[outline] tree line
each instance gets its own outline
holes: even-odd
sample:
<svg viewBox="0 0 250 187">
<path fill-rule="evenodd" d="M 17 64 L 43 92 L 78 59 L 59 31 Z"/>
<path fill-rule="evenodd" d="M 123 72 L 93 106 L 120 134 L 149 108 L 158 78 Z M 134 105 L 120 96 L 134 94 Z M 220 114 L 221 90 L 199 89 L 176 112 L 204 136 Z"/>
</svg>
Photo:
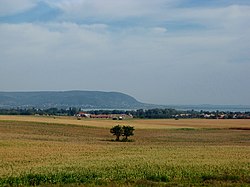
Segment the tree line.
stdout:
<svg viewBox="0 0 250 187">
<path fill-rule="evenodd" d="M 47 115 L 64 116 L 73 116 L 78 113 L 81 109 L 79 108 L 71 107 L 67 109 L 50 108 L 46 109 L 27 108 L 18 108 L 4 109 L 0 109 L 0 115 Z"/>
<path fill-rule="evenodd" d="M 117 114 L 124 114 L 131 115 L 135 118 L 148 119 L 164 119 L 173 118 L 177 119 L 184 118 L 206 118 L 215 119 L 219 118 L 228 119 L 250 119 L 250 112 L 242 112 L 220 111 L 206 111 L 200 110 L 202 111 L 187 110 L 187 111 L 171 109 L 161 109 L 157 108 L 155 109 L 149 109 L 127 110 L 96 110 L 86 111 L 86 113 L 97 115 L 106 114 L 106 115 Z M 64 109 L 54 108 L 42 109 L 30 108 L 26 109 L 22 108 L 0 109 L 0 115 L 43 115 L 66 116 L 73 116 L 83 110 L 81 108 L 69 107 L 71 108 Z"/>
</svg>

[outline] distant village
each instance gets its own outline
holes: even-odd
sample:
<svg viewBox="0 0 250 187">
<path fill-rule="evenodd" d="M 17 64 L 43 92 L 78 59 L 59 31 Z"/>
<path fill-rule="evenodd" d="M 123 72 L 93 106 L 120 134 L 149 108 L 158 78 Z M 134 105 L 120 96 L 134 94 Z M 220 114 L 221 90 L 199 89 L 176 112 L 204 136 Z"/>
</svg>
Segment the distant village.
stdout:
<svg viewBox="0 0 250 187">
<path fill-rule="evenodd" d="M 129 114 L 92 114 L 85 112 L 78 112 L 75 116 L 80 120 L 82 118 L 93 118 L 106 119 L 121 120 L 125 119 L 129 119 L 133 118 L 133 115 Z"/>
<path fill-rule="evenodd" d="M 198 114 L 184 113 L 178 114 L 173 117 L 178 118 L 197 118 L 214 119 L 250 119 L 250 113 L 244 112 L 245 113 L 237 112 L 202 112 Z"/>
<path fill-rule="evenodd" d="M 209 119 L 250 119 L 250 112 L 233 112 L 215 111 L 209 112 L 211 111 L 196 111 L 192 110 L 188 111 L 181 111 L 173 109 L 149 109 L 147 110 L 141 109 L 137 110 L 126 111 L 112 110 L 98 110 L 85 112 L 81 111 L 79 112 L 75 115 L 78 119 L 85 118 L 97 118 L 108 119 L 119 120 L 135 118 L 157 119 L 172 118 L 177 119 L 175 120 L 182 119 L 194 118 Z"/>
</svg>

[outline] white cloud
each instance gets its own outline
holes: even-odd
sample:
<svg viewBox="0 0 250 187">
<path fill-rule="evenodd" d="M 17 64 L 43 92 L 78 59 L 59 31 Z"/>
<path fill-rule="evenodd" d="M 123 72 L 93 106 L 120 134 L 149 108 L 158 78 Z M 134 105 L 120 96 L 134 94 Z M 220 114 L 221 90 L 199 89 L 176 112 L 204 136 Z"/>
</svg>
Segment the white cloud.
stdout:
<svg viewBox="0 0 250 187">
<path fill-rule="evenodd" d="M 6 16 L 22 12 L 27 10 L 35 6 L 37 2 L 36 0 L 1 0 L 0 3 L 0 16 Z"/>
<path fill-rule="evenodd" d="M 153 30 L 152 31 L 155 33 L 159 34 L 163 34 L 167 32 L 167 29 L 162 27 L 155 27 L 151 29 Z"/>
<path fill-rule="evenodd" d="M 77 19 L 96 18 L 100 20 L 114 20 L 133 17 L 140 17 L 149 16 L 156 13 L 160 9 L 176 4 L 180 0 L 153 0 L 155 1 L 147 0 L 136 0 L 138 1 L 130 0 L 104 0 L 106 1 L 98 0 L 77 0 L 73 1 L 69 0 L 64 0 L 60 1 L 47 1 L 50 5 L 56 7 L 60 9 L 64 12 L 64 19 Z"/>
<path fill-rule="evenodd" d="M 100 30 L 103 31 L 104 25 L 84 25 L 80 26 L 73 23 L 63 23 L 35 24 L 26 23 L 22 24 L 1 24 L 0 29 L 1 45 L 0 43 L 1 57 L 5 63 L 25 63 L 29 64 L 46 63 L 69 63 L 67 62 L 75 63 L 79 62 L 83 59 L 89 58 L 100 50 L 105 50 L 104 45 L 107 39 L 105 34 L 99 34 Z"/>
<path fill-rule="evenodd" d="M 216 104 L 230 103 L 229 99 L 233 98 L 238 104 L 250 99 L 246 93 L 250 92 L 249 88 L 243 85 L 248 85 L 250 65 L 249 61 L 250 37 L 250 27 L 248 23 L 250 16 L 249 6 L 243 6 L 234 5 L 225 7 L 201 8 L 176 8 L 173 1 L 155 0 L 157 1 L 145 0 L 134 1 L 110 0 L 105 1 L 91 0 L 63 0 L 61 1 L 46 1 L 52 6 L 58 7 L 65 12 L 60 19 L 52 22 L 40 23 L 0 24 L 0 87 L 4 90 L 18 89 L 25 90 L 66 90 L 70 89 L 109 90 L 123 91 L 139 98 L 146 102 L 159 103 L 180 103 L 184 104 L 195 103 L 212 103 Z M 142 17 L 147 22 L 123 27 L 117 27 L 113 23 L 105 20 L 118 20 L 131 21 L 131 17 Z M 192 23 L 204 26 L 201 30 L 197 29 L 189 30 L 187 26 L 173 31 L 169 22 L 176 24 Z M 97 18 L 94 24 L 76 24 L 81 20 L 87 18 Z M 20 8 L 12 12 L 25 10 Z"/>
<path fill-rule="evenodd" d="M 232 6 L 223 7 L 219 7 L 209 8 L 205 7 L 201 8 L 177 8 L 172 9 L 168 12 L 162 16 L 161 20 L 171 21 L 172 22 L 191 23 L 203 25 L 206 29 L 217 29 L 217 33 L 219 28 L 220 29 L 226 29 L 230 30 L 231 29 L 238 32 L 242 27 L 250 29 L 250 25 L 248 24 L 250 17 L 250 6 L 242 5 L 243 6 L 235 5 L 230 5 Z"/>
</svg>

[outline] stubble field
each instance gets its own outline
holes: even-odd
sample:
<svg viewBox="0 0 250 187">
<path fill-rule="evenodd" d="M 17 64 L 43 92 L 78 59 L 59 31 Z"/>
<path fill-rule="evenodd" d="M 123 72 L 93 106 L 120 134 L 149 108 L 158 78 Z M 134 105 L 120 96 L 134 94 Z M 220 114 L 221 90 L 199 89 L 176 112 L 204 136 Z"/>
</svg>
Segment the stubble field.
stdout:
<svg viewBox="0 0 250 187">
<path fill-rule="evenodd" d="M 0 116 L 0 186 L 55 185 L 77 185 L 92 186 L 96 185 L 109 186 L 177 186 L 198 186 L 202 185 L 215 186 L 250 186 L 250 131 L 246 129 L 250 128 L 250 120 L 200 120 L 196 119 L 184 120 L 137 120 L 133 119 L 120 121 L 106 120 L 76 120 L 75 118 L 57 117 L 15 116 Z M 109 128 L 117 124 L 135 126 L 135 134 L 131 142 L 114 142 L 112 136 L 109 132 Z"/>
</svg>

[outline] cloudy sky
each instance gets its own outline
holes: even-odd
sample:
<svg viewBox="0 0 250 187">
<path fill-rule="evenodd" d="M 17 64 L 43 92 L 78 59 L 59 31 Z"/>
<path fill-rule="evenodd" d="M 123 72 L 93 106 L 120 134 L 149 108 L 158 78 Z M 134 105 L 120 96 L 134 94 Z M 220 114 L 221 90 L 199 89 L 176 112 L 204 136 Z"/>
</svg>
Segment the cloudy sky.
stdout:
<svg viewBox="0 0 250 187">
<path fill-rule="evenodd" d="M 250 0 L 244 0 L 0 0 L 0 91 L 33 91 L 56 90 L 84 90 L 117 91 L 129 94 L 143 102 L 161 104 L 250 104 Z"/>
</svg>

